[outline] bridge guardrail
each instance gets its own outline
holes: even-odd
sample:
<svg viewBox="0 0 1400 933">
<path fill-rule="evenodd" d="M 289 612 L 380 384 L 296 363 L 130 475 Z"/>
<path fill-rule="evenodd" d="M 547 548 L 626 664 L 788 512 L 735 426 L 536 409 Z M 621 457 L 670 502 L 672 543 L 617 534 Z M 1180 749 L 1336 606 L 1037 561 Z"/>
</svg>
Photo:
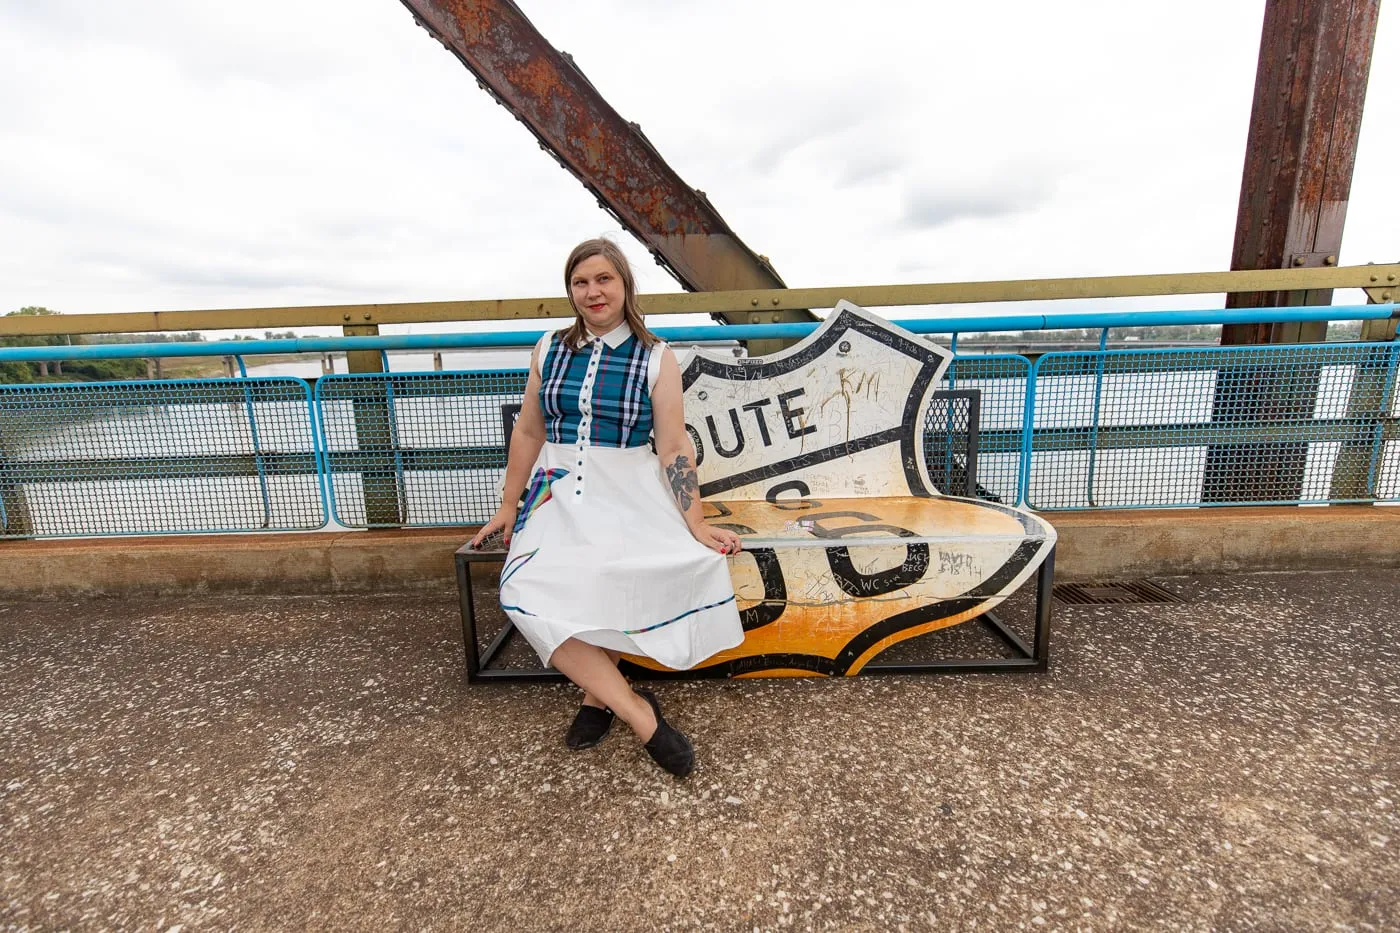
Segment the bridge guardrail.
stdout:
<svg viewBox="0 0 1400 933">
<path fill-rule="evenodd" d="M 295 376 L 0 386 L 0 529 L 9 537 L 316 529 L 333 520 L 350 528 L 483 522 L 495 508 L 495 484 L 504 465 L 498 405 L 520 398 L 524 371 L 380 373 L 322 376 L 314 387 Z M 1394 341 L 1185 349 L 1125 349 L 1047 353 L 1035 361 L 1009 354 L 957 356 L 946 387 L 980 389 L 982 430 L 977 480 L 987 496 L 1046 510 L 1400 501 L 1400 400 L 1395 392 L 1400 346 Z"/>
<path fill-rule="evenodd" d="M 325 526 L 327 514 L 310 385 L 292 376 L 240 379 L 192 379 L 134 382 L 0 385 L 0 528 L 7 537 L 311 530 Z"/>
<path fill-rule="evenodd" d="M 1393 342 L 1215 347 L 1210 349 L 1125 349 L 1044 354 L 1036 363 L 1025 502 L 1034 509 L 1134 508 L 1233 505 L 1337 504 L 1392 500 L 1400 495 L 1400 422 L 1396 416 L 1395 381 L 1400 344 Z"/>
<path fill-rule="evenodd" d="M 385 527 L 477 524 L 486 521 L 500 504 L 496 485 L 507 464 L 500 405 L 521 401 L 527 374 L 525 370 L 329 375 L 318 378 L 314 393 L 325 454 L 325 478 L 332 518 L 346 527 Z"/>
</svg>

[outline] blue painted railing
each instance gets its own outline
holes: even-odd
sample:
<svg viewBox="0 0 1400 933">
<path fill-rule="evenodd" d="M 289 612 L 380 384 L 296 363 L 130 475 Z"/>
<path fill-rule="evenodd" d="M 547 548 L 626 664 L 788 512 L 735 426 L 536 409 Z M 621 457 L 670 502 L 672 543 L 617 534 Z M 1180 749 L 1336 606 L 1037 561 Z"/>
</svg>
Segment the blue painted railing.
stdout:
<svg viewBox="0 0 1400 933">
<path fill-rule="evenodd" d="M 323 376 L 317 379 L 247 377 L 241 357 L 274 352 L 532 345 L 538 331 L 178 344 L 0 348 L 0 361 L 105 357 L 237 356 L 241 378 L 0 385 L 0 531 L 7 537 L 317 529 L 333 523 L 347 527 L 457 525 L 483 522 L 497 505 L 496 485 L 506 462 L 499 406 L 520 399 L 524 371 L 385 373 Z M 1396 389 L 1400 347 L 1396 342 L 1155 349 L 1107 349 L 1103 339 L 1097 351 L 1047 353 L 1035 361 L 1013 354 L 957 356 L 949 373 L 949 385 L 982 391 L 978 482 L 987 495 L 1045 510 L 1400 501 L 1400 413 Z M 945 318 L 898 322 L 920 332 L 987 330 L 990 321 L 1021 328 L 1109 326 L 1254 320 L 1384 318 L 1393 305 L 1325 308 Z M 670 340 L 795 336 L 814 324 L 657 329 Z"/>
<path fill-rule="evenodd" d="M 1045 353 L 1034 365 L 1033 409 L 1026 418 L 1026 479 L 1020 497 L 1029 507 L 1045 510 L 1231 505 L 1360 503 L 1400 499 L 1400 414 L 1395 407 L 1395 382 L 1400 343 L 1341 343 L 1112 350 Z"/>
<path fill-rule="evenodd" d="M 96 359 L 271 355 L 338 352 L 354 350 L 434 350 L 460 348 L 502 348 L 533 347 L 545 330 L 443 334 L 385 335 L 358 337 L 309 337 L 266 340 L 0 348 L 0 362 Z M 1288 308 L 1064 313 L 979 316 L 938 316 L 892 319 L 893 323 L 918 334 L 1125 328 L 1131 327 L 1351 320 L 1383 320 L 1400 314 L 1395 304 L 1292 307 Z M 821 322 L 781 324 L 715 325 L 653 328 L 661 339 L 679 343 L 801 338 L 815 330 Z"/>
</svg>

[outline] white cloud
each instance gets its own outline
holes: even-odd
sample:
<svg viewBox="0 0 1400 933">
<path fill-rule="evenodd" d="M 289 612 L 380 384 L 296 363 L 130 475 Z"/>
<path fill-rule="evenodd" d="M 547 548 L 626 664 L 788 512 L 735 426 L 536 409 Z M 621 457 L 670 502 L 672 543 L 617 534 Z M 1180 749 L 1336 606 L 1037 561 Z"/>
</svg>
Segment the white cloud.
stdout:
<svg viewBox="0 0 1400 933">
<path fill-rule="evenodd" d="M 550 42 L 566 50 L 625 119 L 636 121 L 685 181 L 704 190 L 735 231 L 795 286 L 1218 269 L 1228 266 L 1262 13 L 1256 2 L 943 5 L 809 3 L 743 0 L 690 4 L 629 0 L 529 0 L 521 5 Z M 393 0 L 247 0 L 239 4 L 0 1 L 0 311 L 35 303 L 73 312 L 560 294 L 560 261 L 576 240 L 618 228 L 587 192 Z M 1400 28 L 1383 13 L 1355 176 L 1344 260 L 1400 259 L 1391 196 Z M 626 241 L 646 290 L 677 289 L 636 242 Z"/>
</svg>

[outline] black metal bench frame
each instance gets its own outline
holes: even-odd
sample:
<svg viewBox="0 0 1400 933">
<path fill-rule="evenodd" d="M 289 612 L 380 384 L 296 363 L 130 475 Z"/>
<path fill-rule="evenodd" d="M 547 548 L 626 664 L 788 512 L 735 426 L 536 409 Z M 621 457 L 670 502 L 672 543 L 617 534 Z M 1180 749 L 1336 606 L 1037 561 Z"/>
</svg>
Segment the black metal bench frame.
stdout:
<svg viewBox="0 0 1400 933">
<path fill-rule="evenodd" d="M 1030 646 L 994 611 L 986 611 L 976 619 L 1013 653 L 1009 658 L 976 658 L 914 662 L 867 663 L 860 674 L 966 673 L 973 672 L 1039 672 L 1048 669 L 1055 550 L 1053 546 L 1036 572 L 1036 600 L 1033 636 Z M 516 631 L 509 619 L 482 650 L 478 646 L 478 635 L 471 577 L 471 566 L 478 563 L 504 563 L 505 550 L 477 551 L 465 545 L 454 554 L 459 594 L 467 678 L 468 682 L 564 682 L 564 676 L 553 669 L 512 669 L 491 667 Z M 932 400 L 949 400 L 964 399 L 968 401 L 968 420 L 962 452 L 966 485 L 964 497 L 977 498 L 976 470 L 980 412 L 980 390 L 973 389 L 934 391 Z M 715 678 L 726 676 L 721 672 L 691 671 L 658 671 L 623 660 L 620 666 L 624 673 L 637 680 L 661 680 Z M 519 403 L 502 405 L 503 432 L 507 451 Z"/>
</svg>

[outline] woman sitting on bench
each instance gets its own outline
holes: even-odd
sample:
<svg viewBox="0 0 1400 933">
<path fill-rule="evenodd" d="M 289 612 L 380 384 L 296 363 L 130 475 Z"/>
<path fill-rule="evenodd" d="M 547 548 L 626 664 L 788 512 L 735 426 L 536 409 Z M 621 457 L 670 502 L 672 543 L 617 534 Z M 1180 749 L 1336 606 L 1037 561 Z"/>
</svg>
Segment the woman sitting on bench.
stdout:
<svg viewBox="0 0 1400 933">
<path fill-rule="evenodd" d="M 565 740 L 573 750 L 598 745 L 618 715 L 633 729 L 659 766 L 681 778 L 692 771 L 695 753 L 689 739 L 665 721 L 653 694 L 633 691 L 616 666 L 621 653 L 643 655 L 674 669 L 687 669 L 744 639 L 725 556 L 741 549 L 739 536 L 703 520 L 692 446 L 684 426 L 681 373 L 674 355 L 643 323 L 632 272 L 618 245 L 596 238 L 577 245 L 565 264 L 565 285 L 576 315 L 571 328 L 545 335 L 534 349 L 520 415 L 511 440 L 501 508 L 471 541 L 473 547 L 500 530 L 509 549 L 500 579 L 502 609 L 542 659 L 586 692 Z M 655 455 L 647 443 L 655 431 Z"/>
</svg>

